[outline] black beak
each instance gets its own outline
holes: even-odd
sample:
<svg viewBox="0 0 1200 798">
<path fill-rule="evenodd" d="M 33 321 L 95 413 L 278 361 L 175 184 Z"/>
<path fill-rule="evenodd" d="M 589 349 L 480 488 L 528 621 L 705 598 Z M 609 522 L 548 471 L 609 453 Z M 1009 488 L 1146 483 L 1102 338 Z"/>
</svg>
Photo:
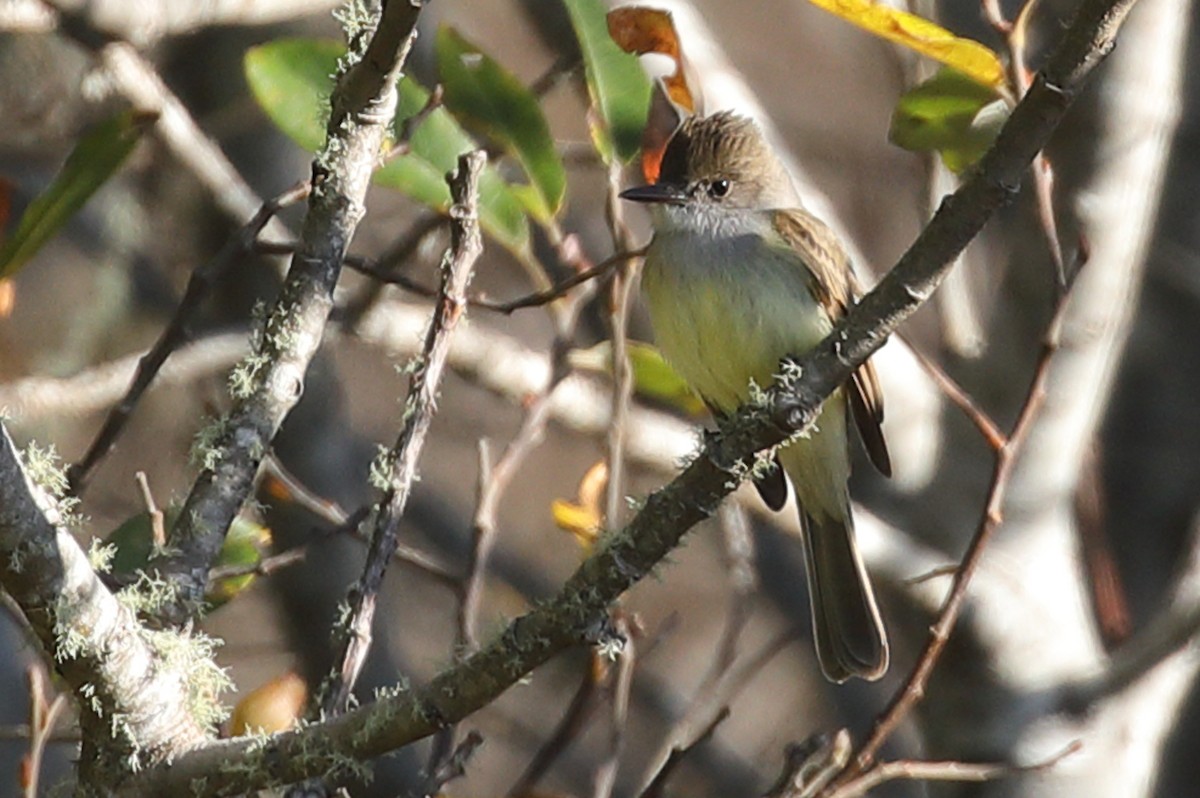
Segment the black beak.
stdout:
<svg viewBox="0 0 1200 798">
<path fill-rule="evenodd" d="M 685 202 L 687 198 L 685 191 L 680 187 L 668 183 L 661 182 L 653 184 L 633 187 L 620 193 L 620 197 L 627 200 L 644 203 L 681 204 Z"/>
</svg>

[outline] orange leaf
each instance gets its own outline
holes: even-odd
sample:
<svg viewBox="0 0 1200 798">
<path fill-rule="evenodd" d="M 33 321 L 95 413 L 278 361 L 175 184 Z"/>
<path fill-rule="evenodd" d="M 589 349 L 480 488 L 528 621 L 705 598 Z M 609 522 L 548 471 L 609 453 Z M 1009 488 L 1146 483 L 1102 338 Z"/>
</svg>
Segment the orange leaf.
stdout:
<svg viewBox="0 0 1200 798">
<path fill-rule="evenodd" d="M 688 76 L 690 69 L 685 57 L 671 15 L 667 11 L 637 6 L 627 6 L 609 12 L 607 19 L 610 36 L 626 52 L 641 55 L 651 53 L 666 55 L 675 62 L 674 72 L 662 79 L 660 85 L 672 105 L 690 114 L 697 112 L 698 104 Z M 678 120 L 675 115 L 664 111 L 662 99 L 657 91 L 653 96 L 650 116 L 643 138 L 643 174 L 649 182 L 656 182 L 663 152 Z"/>
<path fill-rule="evenodd" d="M 11 279 L 0 279 L 0 318 L 6 318 L 11 314 L 15 304 L 16 289 L 15 284 Z"/>
<path fill-rule="evenodd" d="M 307 685 L 295 672 L 287 672 L 246 695 L 235 707 L 231 721 L 231 735 L 237 736 L 253 733 L 273 733 L 286 730 L 293 727 L 302 714 L 307 700 Z"/>
<path fill-rule="evenodd" d="M 933 22 L 916 15 L 878 4 L 872 0 L 809 0 L 812 4 L 887 40 L 900 44 L 958 70 L 981 84 L 993 87 L 1000 86 L 1005 80 L 1004 67 L 996 53 L 979 42 L 957 36 Z"/>
</svg>

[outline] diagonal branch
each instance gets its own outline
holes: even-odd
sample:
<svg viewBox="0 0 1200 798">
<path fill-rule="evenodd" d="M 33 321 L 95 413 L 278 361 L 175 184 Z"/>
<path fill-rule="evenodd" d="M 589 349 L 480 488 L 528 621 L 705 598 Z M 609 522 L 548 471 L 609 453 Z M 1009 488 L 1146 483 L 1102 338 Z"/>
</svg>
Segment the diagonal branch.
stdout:
<svg viewBox="0 0 1200 798">
<path fill-rule="evenodd" d="M 1064 115 L 1076 90 L 1113 45 L 1116 33 L 1135 0 L 1085 0 L 1054 53 L 971 178 L 946 200 L 925 230 L 893 270 L 811 355 L 806 356 L 768 391 L 762 405 L 741 409 L 721 433 L 707 439 L 699 456 L 669 485 L 653 494 L 624 530 L 608 537 L 566 583 L 559 594 L 515 621 L 489 645 L 438 675 L 425 688 L 400 690 L 329 722 L 274 736 L 265 741 L 229 740 L 178 757 L 169 768 L 155 767 L 129 783 L 125 794 L 164 794 L 208 777 L 210 795 L 234 794 L 306 778 L 346 759 L 377 756 L 417 740 L 487 704 L 536 667 L 567 648 L 588 643 L 612 602 L 660 563 L 693 525 L 708 517 L 748 472 L 754 453 L 779 442 L 811 422 L 822 402 L 926 300 L 945 276 L 955 255 L 976 235 L 993 212 L 1013 196 L 1027 167 Z M 220 765 L 234 759 L 248 766 L 233 771 Z"/>
<path fill-rule="evenodd" d="M 209 569 L 238 510 L 252 490 L 255 474 L 279 427 L 303 391 L 305 372 L 321 341 L 333 303 L 333 292 L 348 245 L 365 211 L 364 201 L 370 176 L 379 157 L 396 104 L 395 85 L 413 38 L 421 3 L 397 1 L 384 4 L 378 24 L 365 47 L 354 41 L 350 50 L 359 57 L 339 75 L 331 100 L 333 110 L 327 128 L 326 148 L 313 161 L 312 189 L 297 251 L 278 298 L 269 313 L 254 353 L 235 372 L 235 404 L 223 425 L 214 448 L 206 454 L 207 465 L 194 484 L 168 541 L 175 554 L 156 563 L 179 587 L 180 597 L 167 615 L 175 622 L 184 620 L 201 600 Z"/>
<path fill-rule="evenodd" d="M 55 502 L 30 482 L 6 428 L 0 422 L 0 586 L 20 608 L 58 674 L 65 680 L 76 697 L 89 696 L 79 702 L 82 727 L 93 730 L 95 743 L 107 736 L 110 719 L 121 719 L 118 745 L 127 756 L 138 750 L 142 762 L 168 758 L 205 740 L 207 733 L 188 711 L 186 673 L 165 667 L 130 609 L 124 607 L 100 580 L 82 549 L 64 526 Z M 86 761 L 81 774 L 84 780 L 111 762 Z"/>
<path fill-rule="evenodd" d="M 322 710 L 326 716 L 342 713 L 348 708 L 352 691 L 370 647 L 372 622 L 377 598 L 387 568 L 397 547 L 398 527 L 417 475 L 417 465 L 436 406 L 436 397 L 448 355 L 450 334 L 467 308 L 466 291 L 475 263 L 483 249 L 478 223 L 478 182 L 485 160 L 484 153 L 477 151 L 459 157 L 458 172 L 449 180 L 454 201 L 451 245 L 442 267 L 441 283 L 417 372 L 414 376 L 405 409 L 406 422 L 395 445 L 388 455 L 390 467 L 388 488 L 376 507 L 370 547 L 362 576 L 351 592 L 351 608 L 338 670 L 323 699 Z"/>
</svg>

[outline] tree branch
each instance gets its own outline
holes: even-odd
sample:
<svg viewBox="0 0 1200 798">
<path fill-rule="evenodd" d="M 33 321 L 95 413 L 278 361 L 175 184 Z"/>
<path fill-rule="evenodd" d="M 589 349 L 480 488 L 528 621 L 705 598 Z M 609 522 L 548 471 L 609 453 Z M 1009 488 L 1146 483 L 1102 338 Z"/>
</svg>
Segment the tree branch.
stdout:
<svg viewBox="0 0 1200 798">
<path fill-rule="evenodd" d="M 229 795 L 302 779 L 347 760 L 380 755 L 428 735 L 489 703 L 527 673 L 569 647 L 591 642 L 611 603 L 661 562 L 693 525 L 708 517 L 746 474 L 755 452 L 781 442 L 812 421 L 821 403 L 930 296 L 948 270 L 953 257 L 976 235 L 993 212 L 1013 196 L 1027 167 L 1065 113 L 1074 93 L 1112 46 L 1116 32 L 1135 0 L 1086 0 L 1049 61 L 973 175 L 943 205 L 894 270 L 862 301 L 818 348 L 792 368 L 766 393 L 764 404 L 739 410 L 721 434 L 708 437 L 699 456 L 671 484 L 656 492 L 622 532 L 608 536 L 554 597 L 513 622 L 494 642 L 438 675 L 423 689 L 402 689 L 332 721 L 273 736 L 266 741 L 231 739 L 179 757 L 168 767 L 155 767 L 129 783 L 126 793 L 168 794 L 175 788 L 207 780 L 211 785 L 200 794 Z"/>
<path fill-rule="evenodd" d="M 156 564 L 177 583 L 181 595 L 168 617 L 181 622 L 201 600 L 208 572 L 232 520 L 251 491 L 255 474 L 278 428 L 303 391 L 305 372 L 321 341 L 333 302 L 333 294 L 347 247 L 365 211 L 364 200 L 370 177 L 381 151 L 396 104 L 395 84 L 413 38 L 421 4 L 397 0 L 385 4 L 378 24 L 364 50 L 360 42 L 352 42 L 351 52 L 361 52 L 358 60 L 340 74 L 331 100 L 333 111 L 327 127 L 327 145 L 313 162 L 312 192 L 297 251 L 280 294 L 268 316 L 255 352 L 236 371 L 235 404 L 212 451 L 207 455 L 209 464 L 197 479 L 170 536 L 170 546 L 177 554 Z"/>
<path fill-rule="evenodd" d="M 187 673 L 165 667 L 134 616 L 101 582 L 82 550 L 64 525 L 56 503 L 30 481 L 6 427 L 0 422 L 0 585 L 19 607 L 56 670 L 80 700 L 81 724 L 96 745 L 111 737 L 110 722 L 117 735 L 115 758 L 136 755 L 144 764 L 173 756 L 205 740 L 208 732 L 188 713 Z M 99 770 L 114 763 L 106 754 L 103 761 L 83 761 L 80 778 L 85 782 Z"/>
</svg>

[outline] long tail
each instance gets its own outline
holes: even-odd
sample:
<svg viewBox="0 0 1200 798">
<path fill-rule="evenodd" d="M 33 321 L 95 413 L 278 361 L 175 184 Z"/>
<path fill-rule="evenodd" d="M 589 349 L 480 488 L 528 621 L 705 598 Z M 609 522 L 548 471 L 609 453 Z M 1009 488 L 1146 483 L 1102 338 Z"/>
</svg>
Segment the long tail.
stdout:
<svg viewBox="0 0 1200 798">
<path fill-rule="evenodd" d="M 839 684 L 855 676 L 869 681 L 879 679 L 888 668 L 889 646 L 871 586 L 855 540 L 853 526 L 851 520 L 838 520 L 823 515 L 820 519 L 800 509 L 817 655 L 826 678 Z"/>
</svg>

